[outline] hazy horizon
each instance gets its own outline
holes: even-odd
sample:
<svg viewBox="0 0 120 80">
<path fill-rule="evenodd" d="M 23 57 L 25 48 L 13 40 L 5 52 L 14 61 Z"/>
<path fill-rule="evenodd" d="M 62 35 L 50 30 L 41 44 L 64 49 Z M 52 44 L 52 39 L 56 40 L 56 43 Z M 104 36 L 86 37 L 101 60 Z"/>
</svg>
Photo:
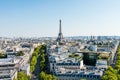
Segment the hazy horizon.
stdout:
<svg viewBox="0 0 120 80">
<path fill-rule="evenodd" d="M 105 36 L 103 35 L 110 36 L 119 36 L 120 34 L 120 22 L 119 24 L 120 18 L 120 0 L 114 0 L 116 1 L 110 0 L 33 0 L 1 0 L 0 3 L 0 36 L 3 37 L 57 37 L 59 29 L 59 19 L 63 20 L 62 21 L 62 28 L 63 36 L 92 36 L 90 35 L 97 36 Z"/>
</svg>

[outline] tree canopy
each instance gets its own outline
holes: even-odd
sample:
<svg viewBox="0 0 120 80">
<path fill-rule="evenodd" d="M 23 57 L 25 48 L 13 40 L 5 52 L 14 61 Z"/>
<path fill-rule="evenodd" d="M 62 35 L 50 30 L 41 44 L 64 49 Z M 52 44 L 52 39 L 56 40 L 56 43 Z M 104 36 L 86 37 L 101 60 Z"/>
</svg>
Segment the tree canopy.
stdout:
<svg viewBox="0 0 120 80">
<path fill-rule="evenodd" d="M 18 72 L 18 76 L 16 80 L 30 80 L 30 76 L 28 76 L 23 72 Z"/>
<path fill-rule="evenodd" d="M 110 66 L 108 68 L 104 74 L 101 78 L 101 80 L 120 80 L 120 44 L 118 47 L 117 54 L 116 63 L 114 68 Z"/>
<path fill-rule="evenodd" d="M 39 80 L 56 80 L 56 77 L 50 74 L 46 74 L 46 73 L 42 71 L 39 75 Z"/>
<path fill-rule="evenodd" d="M 41 46 L 41 45 L 37 47 L 34 49 L 34 50 L 30 63 L 30 71 L 33 72 L 35 68 L 35 66 L 37 62 L 38 55 L 40 54 Z"/>
</svg>

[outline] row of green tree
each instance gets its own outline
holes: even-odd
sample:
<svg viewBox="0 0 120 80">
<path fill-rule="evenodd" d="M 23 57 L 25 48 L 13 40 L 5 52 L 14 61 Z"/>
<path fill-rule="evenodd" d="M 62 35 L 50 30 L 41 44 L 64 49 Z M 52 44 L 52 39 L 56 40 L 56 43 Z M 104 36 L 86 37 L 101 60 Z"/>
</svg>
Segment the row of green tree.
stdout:
<svg viewBox="0 0 120 80">
<path fill-rule="evenodd" d="M 22 72 L 18 72 L 17 77 L 18 78 L 13 80 L 30 80 L 30 76 L 29 76 L 23 72 L 21 71 Z"/>
<path fill-rule="evenodd" d="M 35 49 L 32 56 L 30 63 L 30 71 L 33 72 L 35 68 L 35 66 L 37 62 L 38 55 L 40 54 L 41 45 L 36 48 Z"/>
<path fill-rule="evenodd" d="M 120 80 L 120 44 L 118 47 L 117 54 L 116 63 L 114 67 L 114 68 L 110 66 L 108 68 L 104 74 L 101 78 L 101 80 Z"/>
<path fill-rule="evenodd" d="M 42 71 L 39 76 L 39 80 L 56 80 L 56 77 L 50 74 L 47 74 L 43 71 Z"/>
<path fill-rule="evenodd" d="M 41 46 L 40 57 L 40 68 L 42 72 L 45 68 L 46 66 L 46 56 L 48 55 L 45 54 L 46 50 L 46 46 L 44 45 Z"/>
<path fill-rule="evenodd" d="M 46 74 L 48 73 L 47 68 L 48 62 L 48 58 L 46 52 L 46 45 L 42 45 L 41 48 L 40 54 L 41 52 L 40 57 L 40 65 L 41 73 L 39 75 L 39 80 L 56 80 L 56 77 L 50 74 Z"/>
</svg>

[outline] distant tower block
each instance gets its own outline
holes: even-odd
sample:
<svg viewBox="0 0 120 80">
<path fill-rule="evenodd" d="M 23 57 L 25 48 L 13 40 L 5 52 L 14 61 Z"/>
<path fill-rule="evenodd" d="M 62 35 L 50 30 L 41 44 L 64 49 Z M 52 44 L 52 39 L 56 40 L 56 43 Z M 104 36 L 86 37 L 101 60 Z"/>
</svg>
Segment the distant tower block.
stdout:
<svg viewBox="0 0 120 80">
<path fill-rule="evenodd" d="M 64 38 L 63 37 L 61 24 L 61 20 L 59 20 L 59 32 L 58 37 L 56 41 L 61 42 L 62 42 Z"/>
</svg>

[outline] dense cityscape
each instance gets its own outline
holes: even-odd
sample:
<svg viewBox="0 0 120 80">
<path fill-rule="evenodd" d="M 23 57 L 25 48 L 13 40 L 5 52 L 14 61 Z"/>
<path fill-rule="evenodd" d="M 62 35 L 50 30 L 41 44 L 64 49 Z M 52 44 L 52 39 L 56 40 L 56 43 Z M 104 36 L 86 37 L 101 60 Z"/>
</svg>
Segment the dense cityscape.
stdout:
<svg viewBox="0 0 120 80">
<path fill-rule="evenodd" d="M 68 37 L 64 37 L 62 32 L 61 21 L 60 19 L 59 24 L 59 33 L 57 38 L 53 37 L 35 38 L 9 38 L 1 37 L 0 40 L 0 80 L 118 80 L 120 79 L 119 74 L 120 67 L 119 63 L 120 57 L 119 59 L 120 50 L 119 43 L 120 37 L 118 36 L 88 36 Z"/>
<path fill-rule="evenodd" d="M 0 0 L 0 80 L 120 80 L 120 21 L 120 0 L 62 0 Z"/>
</svg>

